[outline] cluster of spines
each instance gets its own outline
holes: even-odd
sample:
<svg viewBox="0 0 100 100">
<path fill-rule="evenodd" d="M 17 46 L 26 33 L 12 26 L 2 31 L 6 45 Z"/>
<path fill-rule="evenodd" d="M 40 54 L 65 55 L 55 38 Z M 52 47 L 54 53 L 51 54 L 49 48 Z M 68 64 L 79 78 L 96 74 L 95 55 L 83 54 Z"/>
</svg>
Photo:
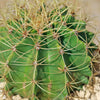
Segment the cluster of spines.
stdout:
<svg viewBox="0 0 100 100">
<path fill-rule="evenodd" d="M 38 29 L 34 29 L 32 26 L 33 24 L 30 18 L 27 19 L 27 13 L 25 10 L 21 10 L 21 14 L 22 19 L 17 19 L 6 22 L 8 23 L 8 28 L 5 33 L 1 30 L 3 33 L 0 34 L 0 48 L 1 46 L 0 53 L 1 57 L 0 58 L 0 68 L 4 70 L 2 74 L 6 80 L 7 84 L 5 88 L 9 95 L 19 94 L 23 97 L 27 97 L 32 99 L 38 99 L 38 98 L 42 100 L 53 99 L 66 99 L 66 95 L 67 95 L 71 92 L 69 91 L 73 91 L 76 89 L 80 89 L 82 85 L 83 84 L 87 84 L 89 79 L 87 78 L 91 76 L 90 65 L 91 59 L 88 55 L 88 51 L 87 50 L 88 48 L 85 42 L 89 43 L 93 35 L 93 34 L 85 30 L 85 26 L 86 26 L 85 22 L 81 21 L 75 20 L 73 14 L 68 15 L 67 12 L 67 8 L 62 9 L 51 12 L 49 16 L 49 23 L 45 26 L 50 26 L 44 28 Z M 85 39 L 88 38 L 88 41 Z"/>
</svg>

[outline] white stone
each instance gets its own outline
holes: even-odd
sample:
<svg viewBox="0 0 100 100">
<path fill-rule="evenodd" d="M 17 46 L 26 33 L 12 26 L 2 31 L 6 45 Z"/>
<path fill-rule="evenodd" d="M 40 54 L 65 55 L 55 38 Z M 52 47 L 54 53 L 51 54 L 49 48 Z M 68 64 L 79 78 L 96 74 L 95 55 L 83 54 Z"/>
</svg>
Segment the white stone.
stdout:
<svg viewBox="0 0 100 100">
<path fill-rule="evenodd" d="M 90 94 L 89 90 L 87 89 L 85 94 L 85 98 L 89 98 Z"/>
<path fill-rule="evenodd" d="M 6 100 L 6 95 L 5 95 L 1 98 L 4 100 Z"/>
<path fill-rule="evenodd" d="M 85 92 L 81 90 L 78 95 L 80 97 L 84 97 L 85 93 Z"/>
<path fill-rule="evenodd" d="M 1 93 L 4 91 L 0 90 L 0 94 Z"/>
<path fill-rule="evenodd" d="M 92 94 L 91 96 L 91 100 L 97 100 L 97 98 L 95 94 Z"/>
<path fill-rule="evenodd" d="M 97 100 L 100 100 L 100 91 L 96 93 Z"/>
</svg>

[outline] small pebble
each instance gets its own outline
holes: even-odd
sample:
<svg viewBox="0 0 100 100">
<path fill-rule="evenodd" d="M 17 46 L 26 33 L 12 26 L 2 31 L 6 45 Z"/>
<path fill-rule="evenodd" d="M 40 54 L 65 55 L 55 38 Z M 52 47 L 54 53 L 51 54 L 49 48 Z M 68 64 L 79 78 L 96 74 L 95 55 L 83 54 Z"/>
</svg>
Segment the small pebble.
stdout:
<svg viewBox="0 0 100 100">
<path fill-rule="evenodd" d="M 6 100 L 6 96 L 5 95 L 1 98 L 4 100 Z"/>
</svg>

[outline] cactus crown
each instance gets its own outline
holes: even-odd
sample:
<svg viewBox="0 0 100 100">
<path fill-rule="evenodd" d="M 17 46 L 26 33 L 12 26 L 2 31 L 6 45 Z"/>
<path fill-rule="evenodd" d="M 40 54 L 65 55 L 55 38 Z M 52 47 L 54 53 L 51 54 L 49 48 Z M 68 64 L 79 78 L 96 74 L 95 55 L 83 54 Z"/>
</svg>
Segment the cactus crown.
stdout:
<svg viewBox="0 0 100 100">
<path fill-rule="evenodd" d="M 58 8 L 60 9 L 57 8 L 49 12 L 47 12 L 46 5 L 42 4 L 41 4 L 40 8 L 36 12 L 33 8 L 29 9 L 25 8 L 25 10 L 23 7 L 17 9 L 17 13 L 15 18 L 11 18 L 11 16 L 6 22 L 6 26 L 4 27 L 0 27 L 0 74 L 1 78 L 5 79 L 6 83 L 5 90 L 8 95 L 11 96 L 18 94 L 23 97 L 26 97 L 31 99 L 32 100 L 64 100 L 69 94 L 75 90 L 79 90 L 82 88 L 83 84 L 87 84 L 89 81 L 89 77 L 91 77 L 92 73 L 91 61 L 92 57 L 93 46 L 92 39 L 94 35 L 93 33 L 87 31 L 86 28 L 86 22 L 85 22 L 81 20 L 76 20 L 75 17 L 74 13 L 69 13 L 68 11 L 68 7 Z"/>
</svg>

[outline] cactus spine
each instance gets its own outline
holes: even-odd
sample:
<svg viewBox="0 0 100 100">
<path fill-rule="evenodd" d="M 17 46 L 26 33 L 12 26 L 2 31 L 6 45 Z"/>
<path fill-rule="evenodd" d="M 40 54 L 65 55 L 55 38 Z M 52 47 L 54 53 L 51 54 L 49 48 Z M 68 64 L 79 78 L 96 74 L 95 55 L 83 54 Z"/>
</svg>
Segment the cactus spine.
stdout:
<svg viewBox="0 0 100 100">
<path fill-rule="evenodd" d="M 18 13 L 17 17 L 19 17 L 20 18 L 7 20 L 7 26 L 5 27 L 0 27 L 0 74 L 1 78 L 4 78 L 6 82 L 5 90 L 9 96 L 12 96 L 18 94 L 23 97 L 26 97 L 31 99 L 32 100 L 62 100 L 66 99 L 69 94 L 75 90 L 79 90 L 82 88 L 83 84 L 87 84 L 92 74 L 91 67 L 91 56 L 89 52 L 93 50 L 88 47 L 92 45 L 91 40 L 93 37 L 93 33 L 87 31 L 86 28 L 86 24 L 84 21 L 76 20 L 73 14 L 68 14 L 68 9 L 69 8 L 65 7 L 60 9 L 56 9 L 52 11 L 47 14 L 46 19 L 48 19 L 48 21 L 42 25 L 40 24 L 43 20 L 38 21 L 32 20 L 33 16 L 29 17 L 28 10 L 26 9 L 21 8 Z M 34 17 L 36 18 L 40 18 L 41 20 L 41 13 L 43 9 L 42 10 L 37 12 L 37 16 Z M 35 28 L 33 27 L 36 26 Z"/>
</svg>

